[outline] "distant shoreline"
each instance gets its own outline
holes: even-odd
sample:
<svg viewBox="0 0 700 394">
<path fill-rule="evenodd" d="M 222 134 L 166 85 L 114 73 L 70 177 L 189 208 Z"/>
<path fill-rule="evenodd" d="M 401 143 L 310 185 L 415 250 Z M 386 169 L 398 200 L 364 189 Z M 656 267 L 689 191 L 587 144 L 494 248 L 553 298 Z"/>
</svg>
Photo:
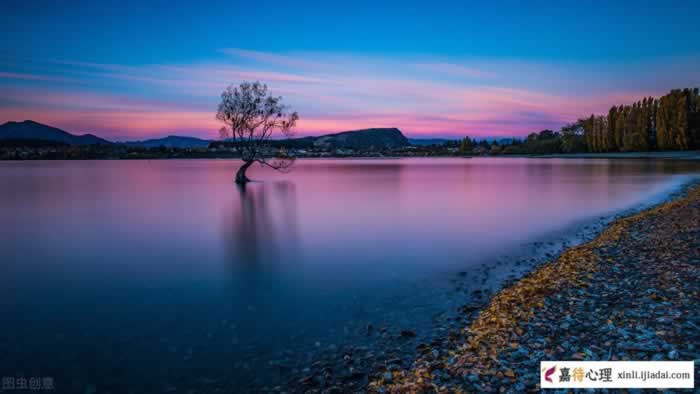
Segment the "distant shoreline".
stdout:
<svg viewBox="0 0 700 394">
<path fill-rule="evenodd" d="M 266 157 L 281 156 L 299 158 L 384 158 L 419 157 L 519 157 L 552 158 L 629 158 L 647 159 L 651 158 L 691 160 L 700 159 L 700 150 L 667 150 L 675 148 L 663 145 L 666 151 L 646 150 L 657 146 L 638 147 L 633 145 L 618 147 L 574 144 L 558 133 L 547 130 L 529 135 L 526 139 L 504 139 L 490 143 L 486 140 L 478 141 L 467 138 L 459 140 L 435 139 L 409 139 L 396 128 L 373 128 L 317 136 L 265 141 L 260 153 Z M 30 120 L 20 122 L 10 122 L 0 125 L 0 160 L 91 160 L 114 159 L 126 160 L 183 159 L 239 159 L 246 144 L 242 142 L 203 140 L 191 137 L 173 136 L 152 140 L 114 143 L 90 134 L 78 135 Z M 693 144 L 681 144 L 676 149 L 698 147 Z M 639 151 L 620 152 L 634 149 Z M 579 140 L 584 136 L 578 135 Z"/>
<path fill-rule="evenodd" d="M 357 155 L 347 156 L 337 155 L 319 156 L 297 157 L 296 160 L 317 160 L 321 159 L 342 160 L 367 160 L 412 159 L 450 159 L 495 158 L 521 158 L 544 159 L 654 159 L 677 160 L 700 160 L 700 151 L 659 151 L 657 152 L 626 152 L 592 153 L 553 154 L 537 155 L 431 155 L 427 156 L 381 155 Z M 0 162 L 47 161 L 72 161 L 111 160 L 115 161 L 152 160 L 239 160 L 239 157 L 221 155 L 223 156 L 144 157 L 111 157 L 79 158 L 52 158 L 4 159 L 0 158 Z"/>
<path fill-rule="evenodd" d="M 614 153 L 567 153 L 548 155 L 490 155 L 468 156 L 346 156 L 297 157 L 296 160 L 373 160 L 408 159 L 463 159 L 486 158 L 513 158 L 536 159 L 655 159 L 678 160 L 700 160 L 700 151 L 673 151 L 669 152 L 628 152 L 622 153 L 618 152 Z M 42 161 L 78 161 L 107 160 L 118 161 L 157 160 L 238 160 L 241 158 L 221 156 L 223 157 L 184 157 L 118 158 L 111 157 L 99 158 L 78 158 L 74 159 L 58 158 L 14 159 L 0 159 L 1 162 Z"/>
<path fill-rule="evenodd" d="M 598 158 L 621 159 L 672 159 L 695 160 L 700 160 L 700 151 L 654 151 L 652 152 L 620 152 L 598 153 L 581 153 L 563 154 L 537 155 L 517 156 L 520 157 L 553 158 Z M 492 156 L 496 158 L 500 156 Z"/>
</svg>

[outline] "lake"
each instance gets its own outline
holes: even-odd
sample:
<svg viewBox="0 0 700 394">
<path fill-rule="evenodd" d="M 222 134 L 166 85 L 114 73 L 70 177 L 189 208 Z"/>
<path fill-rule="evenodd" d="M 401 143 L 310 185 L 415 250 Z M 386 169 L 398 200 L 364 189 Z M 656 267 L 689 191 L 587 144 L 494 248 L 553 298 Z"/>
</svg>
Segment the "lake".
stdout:
<svg viewBox="0 0 700 394">
<path fill-rule="evenodd" d="M 667 160 L 476 158 L 452 159 L 299 160 L 289 175 L 253 166 L 248 175 L 258 181 L 241 188 L 232 183 L 239 161 L 215 160 L 0 162 L 0 308 L 3 324 L 0 340 L 0 376 L 52 377 L 59 391 L 170 392 L 193 390 L 254 391 L 265 385 L 282 384 L 318 359 L 351 346 L 381 354 L 405 328 L 416 332 L 418 341 L 433 336 L 435 320 L 449 315 L 475 288 L 496 288 L 500 280 L 526 271 L 528 266 L 512 263 L 533 254 L 554 253 L 568 240 L 611 214 L 662 198 L 700 170 L 698 163 Z M 415 345 L 400 348 L 408 358 Z M 484 273 L 485 265 L 494 268 L 491 276 Z"/>
</svg>

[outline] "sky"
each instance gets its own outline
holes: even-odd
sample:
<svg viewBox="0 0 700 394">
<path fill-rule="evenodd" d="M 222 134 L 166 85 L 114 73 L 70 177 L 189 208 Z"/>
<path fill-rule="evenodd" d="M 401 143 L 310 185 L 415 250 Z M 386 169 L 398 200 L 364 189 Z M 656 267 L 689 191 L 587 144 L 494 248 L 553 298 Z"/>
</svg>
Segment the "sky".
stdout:
<svg viewBox="0 0 700 394">
<path fill-rule="evenodd" d="M 606 112 L 611 105 L 627 104 L 646 96 L 659 96 L 673 88 L 700 86 L 700 1 L 657 1 L 561 1 L 438 1 L 268 2 L 238 1 L 3 1 L 0 16 L 0 123 L 31 119 L 75 133 L 93 133 L 111 140 L 144 139 L 176 134 L 216 139 L 219 127 L 214 112 L 226 85 L 258 80 L 267 84 L 271 92 L 300 114 L 296 135 L 311 135 L 373 127 L 398 127 L 409 137 L 521 136 L 547 128 L 554 129 L 589 114 Z"/>
</svg>

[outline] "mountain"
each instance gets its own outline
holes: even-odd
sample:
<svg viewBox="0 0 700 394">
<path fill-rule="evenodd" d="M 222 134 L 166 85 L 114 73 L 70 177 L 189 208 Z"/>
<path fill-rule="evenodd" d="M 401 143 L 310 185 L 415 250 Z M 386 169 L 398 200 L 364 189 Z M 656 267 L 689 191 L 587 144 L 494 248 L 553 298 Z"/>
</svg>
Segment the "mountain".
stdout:
<svg viewBox="0 0 700 394">
<path fill-rule="evenodd" d="M 289 148 L 294 149 L 304 149 L 319 148 L 328 150 L 340 148 L 343 149 L 368 149 L 373 148 L 378 149 L 395 148 L 409 145 L 408 139 L 396 128 L 371 128 L 324 135 L 285 139 L 279 139 L 268 141 L 272 146 Z"/>
<path fill-rule="evenodd" d="M 270 141 L 271 145 L 302 149 L 314 148 L 331 149 L 390 149 L 409 145 L 409 140 L 396 128 L 371 128 L 324 135 L 317 137 L 305 137 Z M 7 140 L 31 140 L 61 143 L 72 145 L 90 145 L 95 144 L 112 145 L 113 143 L 91 134 L 74 135 L 60 129 L 29 120 L 21 122 L 10 122 L 0 125 L 0 139 Z M 139 141 L 128 141 L 119 144 L 127 146 L 139 146 L 147 148 L 156 148 L 161 146 L 177 148 L 208 147 L 213 141 L 205 140 L 193 137 L 179 136 L 169 136 L 164 138 Z"/>
<path fill-rule="evenodd" d="M 419 146 L 442 145 L 448 142 L 456 141 L 454 139 L 438 138 L 409 138 L 409 143 L 412 145 Z"/>
<path fill-rule="evenodd" d="M 313 142 L 314 147 L 329 148 L 346 148 L 357 149 L 380 148 L 395 148 L 409 145 L 408 139 L 396 128 L 372 128 L 325 135 L 316 138 Z"/>
<path fill-rule="evenodd" d="M 152 139 L 141 141 L 129 141 L 122 143 L 129 146 L 138 146 L 148 148 L 153 148 L 162 146 L 170 148 L 183 148 L 206 147 L 213 141 L 198 139 L 200 138 L 181 136 L 166 136 L 168 137 L 157 139 Z"/>
<path fill-rule="evenodd" d="M 32 140 L 53 141 L 73 145 L 111 145 L 112 143 L 108 141 L 91 134 L 75 135 L 54 127 L 49 126 L 29 120 L 21 122 L 10 121 L 0 125 L 0 139 L 25 140 Z"/>
</svg>

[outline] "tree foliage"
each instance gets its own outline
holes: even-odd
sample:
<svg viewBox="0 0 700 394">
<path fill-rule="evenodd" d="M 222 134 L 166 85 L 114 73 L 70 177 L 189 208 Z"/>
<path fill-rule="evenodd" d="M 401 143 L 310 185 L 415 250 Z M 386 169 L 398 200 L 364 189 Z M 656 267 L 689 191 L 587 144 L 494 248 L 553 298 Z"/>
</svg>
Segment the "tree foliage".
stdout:
<svg viewBox="0 0 700 394">
<path fill-rule="evenodd" d="M 271 159 L 269 152 L 268 142 L 274 133 L 279 133 L 286 137 L 290 137 L 299 117 L 296 112 L 290 112 L 288 107 L 282 104 L 282 97 L 271 95 L 266 85 L 259 82 L 244 82 L 238 86 L 230 85 L 222 92 L 216 118 L 225 125 L 220 129 L 220 138 L 232 141 L 240 151 L 243 162 L 235 181 L 242 183 L 248 181 L 244 173 L 252 163 L 256 162 L 281 171 L 287 171 L 293 163 L 293 158 L 284 156 Z"/>
<path fill-rule="evenodd" d="M 591 152 L 638 151 L 661 150 L 684 150 L 700 148 L 700 96 L 697 88 L 694 89 L 674 89 L 659 99 L 647 97 L 630 105 L 611 106 L 605 119 L 594 115 L 584 121 L 586 149 Z"/>
<path fill-rule="evenodd" d="M 584 137 L 583 133 L 584 133 L 583 123 L 581 120 L 568 124 L 561 129 L 561 148 L 563 153 L 569 153 L 584 152 L 586 148 Z"/>
<path fill-rule="evenodd" d="M 476 144 L 476 143 L 471 140 L 469 136 L 464 137 L 460 142 L 459 150 L 460 154 L 467 154 L 471 153 L 473 148 Z"/>
</svg>

